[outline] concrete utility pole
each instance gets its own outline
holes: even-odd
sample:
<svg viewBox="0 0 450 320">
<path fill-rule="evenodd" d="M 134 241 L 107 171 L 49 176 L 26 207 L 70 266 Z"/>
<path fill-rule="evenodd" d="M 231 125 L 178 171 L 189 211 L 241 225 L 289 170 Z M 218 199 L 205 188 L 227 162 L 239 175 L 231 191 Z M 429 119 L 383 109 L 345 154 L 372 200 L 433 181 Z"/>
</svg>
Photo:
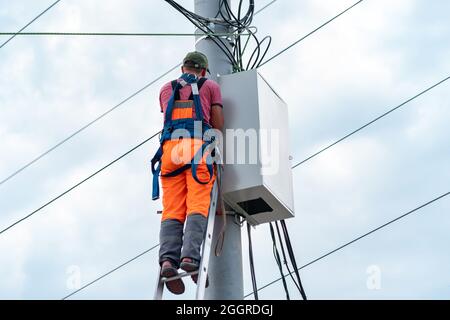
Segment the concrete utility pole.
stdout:
<svg viewBox="0 0 450 320">
<path fill-rule="evenodd" d="M 213 300 L 243 300 L 243 278 L 241 232 L 241 227 L 235 223 L 234 214 L 230 214 L 227 219 L 225 239 L 221 255 L 217 258 L 214 254 L 214 248 L 221 229 L 223 221 L 220 217 L 216 217 L 215 222 L 213 237 L 211 258 L 209 264 L 209 269 L 210 285 L 206 290 L 206 299 Z M 196 37 L 200 40 L 196 44 L 196 50 L 202 52 L 208 57 L 209 63 L 210 77 L 217 81 L 219 75 L 231 74 L 232 70 L 232 65 L 226 56 L 211 39 Z M 205 17 L 215 17 L 219 9 L 219 0 L 195 0 L 195 13 Z M 211 26 L 215 33 L 227 33 L 230 31 L 224 26 L 215 24 Z"/>
</svg>

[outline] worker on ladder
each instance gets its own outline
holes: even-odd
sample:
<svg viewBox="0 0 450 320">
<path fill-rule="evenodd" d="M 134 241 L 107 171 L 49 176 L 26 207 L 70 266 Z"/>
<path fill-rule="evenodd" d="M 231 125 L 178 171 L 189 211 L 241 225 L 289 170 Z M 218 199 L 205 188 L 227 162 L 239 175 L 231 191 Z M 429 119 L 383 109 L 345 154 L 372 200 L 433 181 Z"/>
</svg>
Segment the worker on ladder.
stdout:
<svg viewBox="0 0 450 320">
<path fill-rule="evenodd" d="M 161 268 L 161 277 L 170 278 L 177 276 L 179 268 L 187 272 L 192 272 L 198 270 L 201 258 L 200 250 L 204 237 L 210 203 L 210 195 L 215 177 L 215 169 L 211 161 L 211 148 L 207 148 L 213 144 L 213 139 L 205 138 L 205 132 L 212 128 L 222 130 L 224 122 L 220 87 L 215 81 L 205 78 L 208 67 L 208 61 L 206 56 L 198 51 L 194 51 L 187 54 L 183 61 L 181 78 L 165 84 L 160 91 L 160 102 L 161 110 L 164 114 L 164 127 L 160 138 L 161 146 L 152 160 L 153 182 L 153 199 L 159 199 L 159 175 L 161 178 L 163 207 L 160 234 L 160 242 L 159 261 Z M 185 289 L 182 278 L 166 282 L 167 287 L 173 294 L 182 294 Z M 198 274 L 194 274 L 191 279 L 197 283 Z M 181 130 L 185 135 L 176 134 Z"/>
</svg>

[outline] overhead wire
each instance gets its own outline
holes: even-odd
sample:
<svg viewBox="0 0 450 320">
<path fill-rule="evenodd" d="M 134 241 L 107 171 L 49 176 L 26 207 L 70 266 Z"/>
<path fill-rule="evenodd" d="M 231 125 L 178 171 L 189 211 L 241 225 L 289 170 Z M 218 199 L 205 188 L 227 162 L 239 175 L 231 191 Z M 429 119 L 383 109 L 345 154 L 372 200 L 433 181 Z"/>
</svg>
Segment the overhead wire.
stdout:
<svg viewBox="0 0 450 320">
<path fill-rule="evenodd" d="M 38 208 L 21 218 L 17 220 L 0 231 L 0 235 L 14 227 L 20 223 L 30 218 L 38 212 L 67 194 L 95 176 L 99 173 L 108 168 L 113 164 L 139 148 L 158 135 L 161 132 L 159 131 L 126 152 L 89 176 L 50 200 Z M 128 97 L 124 100 L 95 119 L 84 126 L 33 160 L 6 178 L 0 181 L 0 185 L 7 181 L 28 167 L 75 136 L 123 104 L 140 93 L 164 76 L 182 64 L 178 64 L 171 69 Z"/>
<path fill-rule="evenodd" d="M 326 147 L 320 150 L 313 155 L 300 162 L 291 168 L 294 169 L 309 160 L 342 141 L 373 123 L 381 119 L 387 115 L 398 109 L 404 105 L 410 102 L 427 92 L 446 81 L 450 78 L 448 77 L 411 98 L 399 105 L 389 110 L 363 126 L 353 131 L 337 141 Z M 296 267 L 295 256 L 290 242 L 289 235 L 284 219 L 281 222 L 287 245 L 290 258 L 293 264 L 295 274 L 297 278 L 299 286 L 299 289 L 303 299 L 306 300 L 306 294 L 300 280 L 299 269 Z M 292 272 L 288 270 L 288 274 L 292 277 Z M 294 281 L 295 285 L 298 283 Z M 284 256 L 284 249 L 283 254 Z"/>
<path fill-rule="evenodd" d="M 0 36 L 4 36 L 14 34 L 17 36 L 109 36 L 132 37 L 188 37 L 197 36 L 200 34 L 192 33 L 141 33 L 109 32 L 23 32 L 19 34 L 14 33 L 10 32 L 0 32 Z M 232 36 L 234 33 L 206 33 L 205 36 Z"/>
<path fill-rule="evenodd" d="M 450 191 L 449 191 L 411 210 L 406 213 L 379 226 L 371 230 L 336 248 L 328 252 L 313 260 L 302 266 L 297 269 L 299 271 L 327 257 L 341 250 L 362 239 L 402 219 L 442 199 L 450 195 Z M 289 275 L 286 274 L 281 277 L 276 279 L 265 285 L 257 289 L 260 291 L 276 283 Z M 252 292 L 245 295 L 244 298 L 246 298 L 253 294 Z"/>
<path fill-rule="evenodd" d="M 52 9 L 55 5 L 59 3 L 62 0 L 58 0 L 54 2 L 48 7 L 40 13 L 34 18 L 30 21 L 18 31 L 14 33 L 10 34 L 13 35 L 5 41 L 0 45 L 0 49 L 2 48 L 13 39 L 29 26 L 38 19 L 42 16 L 47 12 Z"/>
<path fill-rule="evenodd" d="M 0 231 L 0 235 L 4 233 L 20 223 L 30 218 L 38 212 L 45 208 L 51 204 L 64 196 L 78 187 L 98 174 L 111 166 L 126 156 L 139 148 L 151 140 L 159 135 L 160 131 L 159 131 L 143 141 L 112 161 L 82 180 L 50 200 L 38 208 L 34 210 L 25 216 L 14 222 Z"/>
<path fill-rule="evenodd" d="M 265 61 L 260 64 L 259 67 L 261 67 L 274 59 L 293 47 L 304 40 L 318 31 L 335 20 L 349 11 L 364 1 L 365 0 L 359 0 L 359 1 L 355 3 L 321 25 L 310 32 L 304 36 L 300 38 L 282 50 L 272 56 Z"/>
<path fill-rule="evenodd" d="M 28 162 L 24 165 L 7 176 L 0 181 L 0 186 L 7 182 L 32 165 L 68 141 L 108 114 L 134 97 L 139 94 L 165 76 L 182 65 L 179 63 L 167 71 L 134 93 L 129 96 L 125 99 L 85 125 L 53 146 L 36 157 Z M 261 12 L 277 1 L 278 0 L 274 0 L 269 4 L 259 10 L 254 15 Z M 62 0 L 56 1 L 58 2 Z"/>
<path fill-rule="evenodd" d="M 160 78 L 180 65 L 180 63 L 144 87 L 133 94 L 123 101 L 83 127 L 70 136 L 42 154 L 7 178 L 1 181 L 0 185 L 10 179 L 17 174 L 65 142 L 110 112 L 144 90 Z M 112 164 L 130 153 L 147 142 L 150 139 L 146 139 L 144 142 L 133 148 L 118 159 L 114 160 L 113 162 L 99 170 L 73 187 L 67 190 L 57 197 L 51 200 L 39 208 L 0 231 L 0 235 L 19 223 L 27 219 L 33 215 L 58 199 L 83 183 L 108 167 Z M 291 168 L 295 168 L 315 156 L 355 133 L 363 129 L 369 125 L 404 105 L 410 102 L 446 81 L 450 79 L 450 77 L 448 77 L 425 90 L 393 109 L 378 117 L 362 127 L 359 128 L 352 133 L 340 139 L 336 142 L 297 164 Z"/>
<path fill-rule="evenodd" d="M 147 139 L 121 156 L 88 177 L 67 190 L 58 196 L 49 201 L 39 208 L 0 231 L 0 235 L 13 227 L 19 223 L 29 218 L 39 211 L 74 189 L 100 172 L 104 170 L 117 161 L 121 159 L 147 142 L 160 132 Z M 404 102 L 400 105 L 394 108 L 361 127 L 311 156 L 295 165 L 292 167 L 293 169 L 312 158 L 347 138 L 353 134 L 363 129 L 372 123 L 378 120 L 429 91 L 441 84 L 450 79 L 450 76 L 439 82 Z M 146 88 L 156 81 L 156 79 L 138 91 L 102 115 L 73 134 L 42 154 L 7 178 L 1 181 L 0 185 L 10 179 L 21 171 L 28 167 L 35 162 L 83 130 L 97 121 L 102 117 L 144 90 Z M 158 78 L 160 78 L 181 64 L 177 65 L 163 75 Z"/>
<path fill-rule="evenodd" d="M 102 118 L 106 115 L 144 90 L 150 86 L 158 80 L 173 70 L 181 64 L 177 64 L 177 66 L 171 69 L 156 79 L 121 102 L 117 105 L 95 119 L 55 145 L 32 160 L 0 181 L 0 186 L 27 168 L 69 140 L 76 135 L 83 131 L 88 127 Z M 307 37 L 311 35 L 318 30 L 322 28 L 329 23 L 358 4 L 364 0 L 360 0 L 352 6 L 347 9 L 320 26 L 305 36 L 295 42 L 289 46 L 275 55 L 278 56 Z M 259 64 L 258 67 L 262 66 L 272 60 L 275 56 L 274 56 L 264 62 Z M 258 13 L 268 7 L 276 1 L 273 1 L 267 5 L 256 12 Z M 267 53 L 268 48 L 267 46 L 266 53 Z"/>
<path fill-rule="evenodd" d="M 258 9 L 255 13 L 254 11 L 254 15 L 258 14 L 259 13 L 267 8 L 273 4 L 277 1 L 279 0 L 272 0 L 272 1 L 262 7 L 263 8 Z"/>
<path fill-rule="evenodd" d="M 402 217 L 400 217 L 378 228 L 373 230 L 365 235 L 358 238 L 357 239 L 350 242 L 317 259 L 310 263 L 297 269 L 298 270 L 299 270 L 319 260 L 324 258 L 324 257 L 337 251 L 366 236 L 386 226 L 391 223 L 395 222 L 395 221 L 400 219 Z M 287 50 L 296 44 L 300 41 L 305 38 L 304 36 L 302 39 L 298 40 L 293 44 L 284 50 L 279 52 L 279 53 L 265 61 L 261 64 L 259 65 L 261 66 L 267 63 Z M 321 28 L 347 11 L 358 4 L 364 0 L 361 0 L 348 9 L 332 19 L 314 31 L 314 32 Z M 432 203 L 432 202 L 436 201 L 445 196 L 447 196 L 450 192 L 440 197 L 435 199 L 424 205 L 404 215 L 403 217 L 415 211 L 416 211 L 424 206 Z M 113 163 L 124 157 L 125 155 L 134 150 L 138 148 L 141 144 L 140 144 L 119 158 L 113 161 Z M 68 190 L 70 191 L 74 189 L 74 188 L 92 177 L 93 175 L 92 175 L 75 186 L 72 188 Z M 439 82 L 438 84 L 432 87 L 431 87 L 424 92 L 421 93 L 417 96 L 419 96 L 435 87 L 436 86 L 440 84 Z M 45 205 L 46 206 L 57 199 L 58 198 L 65 194 L 66 193 L 64 193 Z M 105 169 L 110 165 L 108 165 L 103 168 L 94 174 L 94 175 L 100 172 L 100 171 Z M 294 166 L 293 168 L 297 167 L 299 165 L 305 161 L 304 159 L 304 161 Z M 0 234 L 2 233 L 11 227 L 11 226 L 6 229 L 0 232 Z M 441 83 L 448 80 L 450 77 L 445 79 L 441 82 Z M 264 287 L 257 290 L 261 290 L 266 287 Z M 363 129 L 364 128 L 360 128 L 358 131 Z M 281 280 L 281 278 L 280 277 L 277 281 Z M 308 36 L 313 33 L 311 33 L 306 36 Z M 319 152 L 322 152 L 326 150 L 323 150 Z M 410 101 L 407 101 L 405 104 Z M 153 138 L 153 136 L 150 138 L 149 139 Z M 272 1 L 272 3 L 274 2 L 276 1 Z M 146 142 L 148 141 L 144 141 L 144 143 Z"/>
<path fill-rule="evenodd" d="M 159 245 L 159 243 L 142 252 L 123 263 L 104 274 L 91 281 L 85 285 L 67 295 L 60 300 L 65 300 L 83 290 L 94 284 L 100 280 L 104 278 L 122 268 L 141 257 L 157 248 Z"/>
<path fill-rule="evenodd" d="M 418 98 L 428 92 L 449 80 L 450 80 L 450 75 L 424 90 L 412 97 L 391 109 L 384 113 L 378 116 L 372 120 L 349 133 L 332 143 L 323 148 L 291 167 L 293 169 L 297 167 L 314 158 L 320 154 L 357 133 L 374 123 L 390 114 L 404 106 Z"/>
<path fill-rule="evenodd" d="M 72 133 L 30 161 L 0 181 L 0 186 L 20 173 L 44 157 L 70 140 L 106 116 L 142 92 L 164 77 L 177 68 L 181 66 L 181 63 L 179 63 L 147 84 L 143 87 L 136 91 L 120 102 L 101 114 Z"/>
</svg>

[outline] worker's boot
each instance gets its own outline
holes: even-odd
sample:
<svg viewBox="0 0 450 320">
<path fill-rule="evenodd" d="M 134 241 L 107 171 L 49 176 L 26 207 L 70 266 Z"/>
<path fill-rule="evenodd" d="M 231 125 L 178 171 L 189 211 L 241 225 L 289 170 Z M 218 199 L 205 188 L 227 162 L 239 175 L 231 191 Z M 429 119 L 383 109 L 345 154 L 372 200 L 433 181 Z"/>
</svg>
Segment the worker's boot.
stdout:
<svg viewBox="0 0 450 320">
<path fill-rule="evenodd" d="M 159 262 L 161 266 L 161 277 L 170 278 L 178 275 L 178 269 L 180 261 L 183 233 L 183 223 L 174 219 L 168 219 L 161 222 L 160 239 Z M 171 281 L 165 283 L 170 292 L 177 294 L 182 294 L 185 289 L 183 281 L 179 279 Z"/>
<path fill-rule="evenodd" d="M 187 272 L 192 272 L 198 270 L 201 258 L 200 251 L 201 246 L 204 239 L 207 225 L 207 218 L 201 214 L 192 214 L 187 216 L 184 236 L 182 253 L 181 255 L 182 259 L 180 267 Z M 198 278 L 198 274 L 192 276 L 193 281 L 196 283 Z M 207 284 L 208 287 L 208 281 Z"/>
</svg>

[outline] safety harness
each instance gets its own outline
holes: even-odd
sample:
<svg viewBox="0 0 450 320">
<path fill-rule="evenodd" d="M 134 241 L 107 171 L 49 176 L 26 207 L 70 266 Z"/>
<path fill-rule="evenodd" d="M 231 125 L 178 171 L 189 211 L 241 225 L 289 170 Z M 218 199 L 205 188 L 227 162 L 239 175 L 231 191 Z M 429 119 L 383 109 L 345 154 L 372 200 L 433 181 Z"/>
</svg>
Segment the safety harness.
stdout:
<svg viewBox="0 0 450 320">
<path fill-rule="evenodd" d="M 152 199 L 155 200 L 159 198 L 159 176 L 166 177 L 173 177 L 178 175 L 190 168 L 192 171 L 192 175 L 196 182 L 202 184 L 206 184 L 210 182 L 214 174 L 213 163 L 210 153 L 207 153 L 206 159 L 206 163 L 210 178 L 206 181 L 199 180 L 197 176 L 197 168 L 204 154 L 207 147 L 214 141 L 214 137 L 206 137 L 205 132 L 212 127 L 204 121 L 203 114 L 199 92 L 201 87 L 207 79 L 203 78 L 198 79 L 194 74 L 185 73 L 177 80 L 172 81 L 172 94 L 168 102 L 165 114 L 164 126 L 160 138 L 160 146 L 151 161 L 151 167 L 153 175 L 153 186 Z M 161 161 L 163 153 L 163 145 L 165 141 L 172 139 L 172 133 L 177 129 L 182 129 L 189 134 L 187 138 L 193 138 L 202 139 L 203 143 L 190 162 L 171 172 L 164 174 L 160 174 L 161 170 Z M 172 117 L 173 111 L 178 108 L 191 108 L 194 107 L 195 113 L 195 117 L 177 119 L 173 120 Z M 189 84 L 192 90 L 191 94 L 187 100 L 180 100 L 180 95 L 179 90 Z M 197 128 L 195 124 L 198 120 L 201 124 L 201 133 Z"/>
</svg>

